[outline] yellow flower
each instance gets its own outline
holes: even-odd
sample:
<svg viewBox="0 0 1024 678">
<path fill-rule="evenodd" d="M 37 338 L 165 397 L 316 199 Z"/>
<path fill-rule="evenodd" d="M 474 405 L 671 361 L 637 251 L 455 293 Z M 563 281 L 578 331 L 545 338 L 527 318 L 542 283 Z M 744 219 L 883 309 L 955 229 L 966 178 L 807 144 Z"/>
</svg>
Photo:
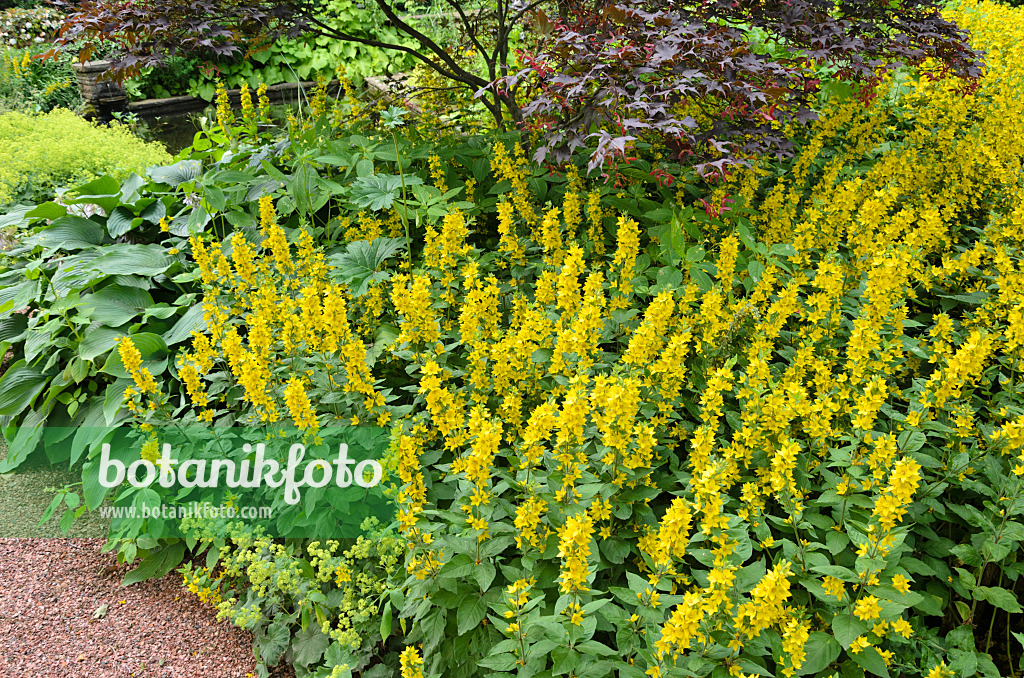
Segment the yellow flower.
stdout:
<svg viewBox="0 0 1024 678">
<path fill-rule="evenodd" d="M 907 593 L 910 589 L 910 580 L 900 573 L 893 576 L 891 581 L 894 588 L 902 593 Z"/>
<path fill-rule="evenodd" d="M 877 597 L 868 595 L 857 601 L 854 607 L 853 614 L 863 620 L 872 620 L 880 617 L 881 609 Z"/>
<path fill-rule="evenodd" d="M 423 660 L 415 646 L 410 645 L 401 653 L 400 658 L 401 674 L 402 678 L 424 678 L 423 669 Z"/>
<path fill-rule="evenodd" d="M 907 620 L 900 618 L 892 623 L 892 631 L 908 639 L 912 636 L 912 628 L 910 624 Z"/>
<path fill-rule="evenodd" d="M 860 652 L 864 649 L 870 646 L 870 644 L 867 639 L 863 636 L 857 636 L 851 644 L 850 648 L 849 648 L 852 653 L 856 654 Z"/>
<path fill-rule="evenodd" d="M 837 599 L 841 600 L 845 595 L 845 585 L 843 581 L 831 576 L 826 576 L 823 580 L 823 584 L 825 589 L 830 595 L 834 595 Z"/>
<path fill-rule="evenodd" d="M 289 381 L 285 390 L 285 402 L 296 426 L 301 429 L 314 428 L 318 426 L 317 418 L 306 393 L 305 386 L 301 378 L 296 376 Z"/>
</svg>

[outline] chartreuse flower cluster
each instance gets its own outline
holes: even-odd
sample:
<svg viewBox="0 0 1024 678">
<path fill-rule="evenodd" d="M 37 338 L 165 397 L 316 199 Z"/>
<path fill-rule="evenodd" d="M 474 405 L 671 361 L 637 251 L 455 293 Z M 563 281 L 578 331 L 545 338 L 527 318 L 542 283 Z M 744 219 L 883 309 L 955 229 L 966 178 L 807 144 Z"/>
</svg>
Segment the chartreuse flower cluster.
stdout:
<svg viewBox="0 0 1024 678">
<path fill-rule="evenodd" d="M 259 633 L 269 627 L 287 629 L 287 619 L 302 618 L 337 649 L 333 652 L 359 657 L 346 666 L 350 670 L 364 669 L 374 643 L 368 632 L 379 634 L 379 615 L 383 606 L 389 604 L 388 575 L 401 568 L 405 540 L 382 530 L 372 517 L 363 527 L 369 536 L 343 542 L 335 540 L 309 542 L 304 548 L 295 544 L 284 544 L 261 536 L 235 537 L 219 548 L 217 565 L 213 569 L 188 565 L 181 570 L 186 587 L 202 601 L 217 607 L 219 619 L 229 619 L 236 625 Z M 334 671 L 343 664 L 337 663 L 325 675 L 335 676 Z"/>
<path fill-rule="evenodd" d="M 179 366 L 195 411 L 208 419 L 232 410 L 253 421 L 289 419 L 312 430 L 334 419 L 395 423 L 401 560 L 382 564 L 407 647 L 394 662 L 403 675 L 734 676 L 858 675 L 903 676 L 1000 675 L 992 657 L 1022 654 L 1005 633 L 1021 621 L 1018 566 L 1024 534 L 1024 413 L 1019 366 L 1024 353 L 1024 189 L 1024 78 L 1014 68 L 1023 55 L 1024 14 L 991 3 L 963 3 L 954 15 L 989 56 L 980 88 L 965 97 L 955 83 L 922 75 L 889 79 L 873 103 L 838 103 L 815 125 L 789 171 L 776 181 L 755 170 L 725 184 L 759 215 L 704 247 L 716 254 L 704 274 L 652 268 L 649 240 L 637 221 L 574 178 L 561 204 L 537 203 L 522 148 L 494 144 L 491 173 L 505 186 L 495 210 L 495 251 L 478 248 L 485 225 L 454 209 L 427 231 L 421 261 L 384 275 L 372 306 L 335 281 L 316 246 L 301 229 L 289 241 L 264 197 L 260 248 L 235 235 L 230 252 L 195 238 L 191 247 L 205 284 L 208 334 L 197 334 Z M 329 544 L 308 551 L 317 563 L 303 573 L 260 564 L 248 577 L 282 587 L 359 583 Z M 354 640 L 344 622 L 316 619 L 336 643 Z M 345 610 L 355 627 L 367 620 L 357 602 Z"/>
</svg>

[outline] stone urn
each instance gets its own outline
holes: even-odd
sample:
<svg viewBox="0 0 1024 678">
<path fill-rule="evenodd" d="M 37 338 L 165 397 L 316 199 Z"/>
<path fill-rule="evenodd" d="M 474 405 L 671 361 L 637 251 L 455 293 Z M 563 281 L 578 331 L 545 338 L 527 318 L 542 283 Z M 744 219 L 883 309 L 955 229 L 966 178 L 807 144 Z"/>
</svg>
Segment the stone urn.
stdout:
<svg viewBox="0 0 1024 678">
<path fill-rule="evenodd" d="M 127 93 L 121 84 L 99 77 L 107 71 L 112 62 L 104 60 L 72 64 L 76 74 L 80 91 L 84 101 L 92 114 L 97 117 L 108 120 L 112 117 L 111 113 L 127 109 L 128 103 Z"/>
</svg>

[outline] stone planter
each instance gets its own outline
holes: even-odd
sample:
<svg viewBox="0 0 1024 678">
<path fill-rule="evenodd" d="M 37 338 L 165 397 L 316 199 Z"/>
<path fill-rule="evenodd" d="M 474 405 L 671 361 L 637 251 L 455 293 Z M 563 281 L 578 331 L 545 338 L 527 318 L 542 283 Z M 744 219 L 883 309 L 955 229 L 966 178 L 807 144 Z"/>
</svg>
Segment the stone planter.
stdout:
<svg viewBox="0 0 1024 678">
<path fill-rule="evenodd" d="M 93 61 L 72 64 L 76 74 L 80 91 L 85 102 L 90 109 L 93 116 L 105 119 L 110 119 L 113 112 L 126 110 L 128 105 L 128 98 L 125 90 L 121 84 L 105 79 L 100 79 L 101 75 L 106 72 L 110 65 L 110 61 Z"/>
</svg>

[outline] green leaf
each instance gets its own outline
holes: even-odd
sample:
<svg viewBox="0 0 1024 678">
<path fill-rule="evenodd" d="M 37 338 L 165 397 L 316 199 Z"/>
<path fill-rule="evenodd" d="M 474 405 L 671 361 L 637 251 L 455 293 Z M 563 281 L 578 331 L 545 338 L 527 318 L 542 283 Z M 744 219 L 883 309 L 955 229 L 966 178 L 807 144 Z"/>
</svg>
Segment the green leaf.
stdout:
<svg viewBox="0 0 1024 678">
<path fill-rule="evenodd" d="M 153 277 L 165 272 L 175 261 L 167 252 L 163 246 L 154 244 L 143 245 L 135 244 L 116 244 L 103 248 L 103 254 L 97 257 L 88 265 L 89 269 L 110 275 L 138 275 L 146 277 Z"/>
<path fill-rule="evenodd" d="M 335 267 L 335 277 L 349 286 L 355 298 L 367 293 L 371 282 L 388 279 L 390 274 L 381 270 L 385 261 L 392 256 L 405 248 L 405 240 L 394 238 L 379 238 L 372 241 L 361 240 L 349 243 L 345 252 L 328 257 L 328 262 Z"/>
<path fill-rule="evenodd" d="M 92 361 L 98 357 L 105 354 L 115 347 L 122 337 L 127 336 L 126 332 L 105 327 L 89 328 L 78 347 L 78 354 L 83 360 Z"/>
<path fill-rule="evenodd" d="M 381 619 L 380 630 L 382 642 L 386 642 L 391 633 L 393 614 L 391 603 L 387 602 Z"/>
<path fill-rule="evenodd" d="M 282 621 L 275 621 L 270 624 L 261 632 L 256 635 L 254 645 L 260 659 L 268 665 L 272 666 L 276 665 L 287 648 L 291 638 L 291 634 L 287 623 Z"/>
<path fill-rule="evenodd" d="M 185 545 L 180 541 L 173 544 L 167 545 L 151 553 L 133 570 L 127 573 L 121 586 L 128 586 L 135 583 L 164 576 L 182 562 L 185 551 Z"/>
<path fill-rule="evenodd" d="M 913 605 L 913 608 L 921 612 L 926 615 L 933 616 L 942 616 L 944 612 L 942 605 L 942 599 L 937 596 L 923 592 L 921 601 Z"/>
<path fill-rule="evenodd" d="M 69 205 L 78 204 L 93 204 L 102 208 L 105 213 L 110 214 L 121 201 L 121 184 L 111 176 L 105 175 L 75 188 L 64 196 L 64 202 Z"/>
<path fill-rule="evenodd" d="M 0 287 L 0 313 L 6 313 L 23 309 L 38 297 L 41 289 L 39 280 L 27 280 L 18 284 Z"/>
<path fill-rule="evenodd" d="M 507 672 L 512 670 L 516 667 L 517 658 L 512 653 L 502 653 L 495 655 L 486 657 L 475 662 L 477 666 L 495 671 Z"/>
<path fill-rule="evenodd" d="M 84 298 L 83 307 L 90 310 L 90 318 L 95 322 L 102 323 L 110 327 L 117 327 L 130 321 L 139 315 L 154 303 L 152 296 L 147 291 L 134 287 L 125 287 L 116 284 L 108 285 L 97 292 Z"/>
<path fill-rule="evenodd" d="M 39 204 L 26 213 L 25 216 L 31 219 L 43 219 L 56 220 L 67 215 L 67 208 L 64 206 L 52 201 Z"/>
<path fill-rule="evenodd" d="M 139 333 L 129 336 L 142 356 L 142 367 L 148 369 L 152 375 L 157 376 L 165 371 L 169 357 L 169 350 L 161 336 L 151 333 Z M 100 371 L 118 378 L 127 378 L 131 376 L 126 370 L 121 359 L 119 351 L 112 351 Z"/>
<path fill-rule="evenodd" d="M 703 292 L 707 292 L 711 290 L 713 286 L 713 283 L 709 275 L 703 270 L 694 265 L 689 268 L 689 275 L 691 279 Z"/>
<path fill-rule="evenodd" d="M 103 230 L 101 226 L 92 220 L 77 216 L 65 216 L 54 220 L 48 227 L 36 234 L 25 239 L 23 244 L 43 247 L 45 257 L 58 250 L 69 251 L 79 250 L 100 244 L 103 239 Z"/>
<path fill-rule="evenodd" d="M 403 185 L 402 177 L 395 175 L 376 174 L 376 175 L 360 177 L 349 186 L 349 198 L 358 207 L 375 211 L 391 208 Z M 414 176 L 408 176 L 404 178 L 404 183 L 407 188 L 413 185 L 423 183 L 421 178 Z"/>
<path fill-rule="evenodd" d="M 835 638 L 843 647 L 848 649 L 853 641 L 858 637 L 866 633 L 872 627 L 869 623 L 858 618 L 850 614 L 837 614 L 833 619 L 832 624 L 833 634 Z"/>
<path fill-rule="evenodd" d="M 890 676 L 884 660 L 875 647 L 868 647 L 852 655 L 853 660 L 866 672 L 887 678 Z"/>
<path fill-rule="evenodd" d="M 840 643 L 830 634 L 822 632 L 817 632 L 810 634 L 804 647 L 805 659 L 797 675 L 815 673 L 825 670 L 838 658 L 842 650 Z"/>
<path fill-rule="evenodd" d="M 9 440 L 6 460 L 0 461 L 0 473 L 7 473 L 17 468 L 37 449 L 45 431 L 46 420 L 51 407 L 45 407 L 41 409 L 31 410 L 16 430 L 13 440 Z"/>
<path fill-rule="evenodd" d="M 322 633 L 318 624 L 310 623 L 305 630 L 298 631 L 295 635 L 292 645 L 295 655 L 295 662 L 303 666 L 308 666 L 321 660 L 330 642 L 328 636 Z"/>
<path fill-rule="evenodd" d="M 143 220 L 137 218 L 135 214 L 123 206 L 118 206 L 109 215 L 107 221 L 107 230 L 112 238 L 117 238 L 131 230 L 134 226 L 138 225 L 136 219 L 140 222 Z"/>
<path fill-rule="evenodd" d="M 475 593 L 470 593 L 460 602 L 457 613 L 458 629 L 459 636 L 464 634 L 480 625 L 487 613 L 487 606 L 483 596 Z"/>
<path fill-rule="evenodd" d="M 577 644 L 576 648 L 584 654 L 595 656 L 614 656 L 619 654 L 617 651 L 600 642 L 592 640 L 587 640 Z"/>
<path fill-rule="evenodd" d="M 968 592 L 973 591 L 977 584 L 975 576 L 970 572 L 962 568 L 954 568 L 958 574 L 960 583 L 966 588 Z"/>
<path fill-rule="evenodd" d="M 1019 602 L 1014 594 L 1004 588 L 980 586 L 975 588 L 973 594 L 975 599 L 985 601 L 990 603 L 996 607 L 1012 614 L 1017 614 L 1024 611 Z"/>
<path fill-rule="evenodd" d="M 152 167 L 147 169 L 148 176 L 154 181 L 176 187 L 183 183 L 194 181 L 202 174 L 202 163 L 198 160 L 183 160 L 170 166 Z"/>
<path fill-rule="evenodd" d="M 192 331 L 198 331 L 202 332 L 206 327 L 206 323 L 204 315 L 204 308 L 202 303 L 197 303 L 189 308 L 183 316 L 176 322 L 174 326 L 162 336 L 167 346 L 171 346 L 191 338 Z"/>
<path fill-rule="evenodd" d="M 43 389 L 50 380 L 50 376 L 45 376 L 38 368 L 26 365 L 23 360 L 19 360 L 10 367 L 0 378 L 0 416 L 13 416 L 22 412 L 35 398 Z"/>
<path fill-rule="evenodd" d="M 551 654 L 553 662 L 552 675 L 555 676 L 570 673 L 580 664 L 580 654 L 574 650 L 562 646 L 554 649 Z"/>
<path fill-rule="evenodd" d="M 85 251 L 78 255 L 64 258 L 57 272 L 50 281 L 50 288 L 47 293 L 52 299 L 53 295 L 64 297 L 74 291 L 80 291 L 101 281 L 108 276 L 100 272 L 94 270 L 89 266 L 99 255 L 98 250 Z"/>
<path fill-rule="evenodd" d="M 27 328 L 28 320 L 27 314 L 17 314 L 0 320 L 0 342 L 14 342 L 19 340 L 25 332 Z"/>
</svg>

